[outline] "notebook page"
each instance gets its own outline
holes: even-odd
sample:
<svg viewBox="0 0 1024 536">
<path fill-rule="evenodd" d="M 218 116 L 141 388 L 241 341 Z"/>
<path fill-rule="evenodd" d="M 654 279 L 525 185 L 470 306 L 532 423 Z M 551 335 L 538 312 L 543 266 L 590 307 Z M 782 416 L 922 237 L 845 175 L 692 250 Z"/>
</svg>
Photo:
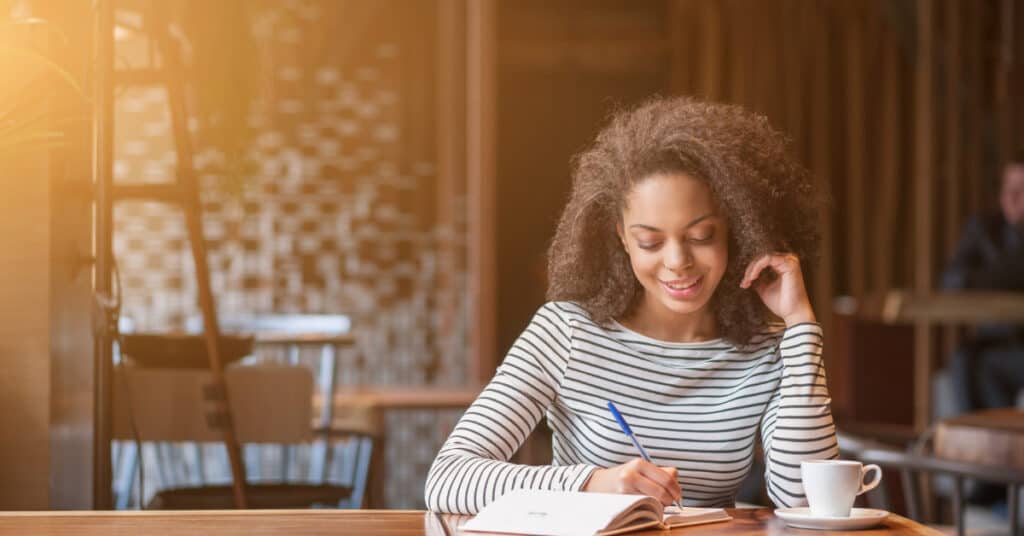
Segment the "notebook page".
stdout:
<svg viewBox="0 0 1024 536">
<path fill-rule="evenodd" d="M 541 535 L 591 536 L 607 526 L 617 515 L 645 497 L 636 495 L 550 491 L 540 490 L 516 490 L 505 495 L 487 506 L 475 517 L 460 528 L 460 530 Z"/>
<path fill-rule="evenodd" d="M 719 521 L 725 521 L 733 519 L 724 509 L 718 508 L 685 507 L 681 509 L 674 506 L 670 506 L 665 508 L 663 523 L 671 527 L 677 527 L 695 524 L 707 523 Z"/>
</svg>

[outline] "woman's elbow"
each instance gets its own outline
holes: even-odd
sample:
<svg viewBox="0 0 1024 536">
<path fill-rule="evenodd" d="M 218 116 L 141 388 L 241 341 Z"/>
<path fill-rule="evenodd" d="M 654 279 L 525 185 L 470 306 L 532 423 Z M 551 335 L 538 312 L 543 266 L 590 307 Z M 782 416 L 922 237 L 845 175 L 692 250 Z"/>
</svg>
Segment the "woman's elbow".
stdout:
<svg viewBox="0 0 1024 536">
<path fill-rule="evenodd" d="M 429 470 L 425 481 L 424 490 L 424 499 L 427 510 L 439 513 L 456 513 L 449 511 L 450 509 L 441 498 L 446 496 L 446 484 L 452 481 L 451 476 L 453 472 L 454 465 L 448 456 L 438 456 L 434 461 Z"/>
</svg>

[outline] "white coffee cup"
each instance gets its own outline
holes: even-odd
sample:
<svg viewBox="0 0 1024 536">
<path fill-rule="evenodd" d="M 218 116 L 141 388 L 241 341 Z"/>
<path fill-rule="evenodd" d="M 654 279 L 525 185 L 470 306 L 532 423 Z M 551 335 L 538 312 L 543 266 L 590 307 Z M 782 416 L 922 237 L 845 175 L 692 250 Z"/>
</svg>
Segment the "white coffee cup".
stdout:
<svg viewBox="0 0 1024 536">
<path fill-rule="evenodd" d="M 881 469 L 875 464 L 864 465 L 858 461 L 836 460 L 811 460 L 801 462 L 801 473 L 805 493 L 808 500 L 812 517 L 849 517 L 856 496 L 875 488 L 880 482 L 882 477 Z M 874 469 L 875 477 L 868 483 L 864 484 L 864 477 Z"/>
</svg>

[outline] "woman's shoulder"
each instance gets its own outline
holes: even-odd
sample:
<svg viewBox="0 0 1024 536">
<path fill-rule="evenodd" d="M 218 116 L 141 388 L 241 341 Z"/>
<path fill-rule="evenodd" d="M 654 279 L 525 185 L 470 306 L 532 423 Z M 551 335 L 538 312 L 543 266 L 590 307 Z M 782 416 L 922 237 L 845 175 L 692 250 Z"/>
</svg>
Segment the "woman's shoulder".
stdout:
<svg viewBox="0 0 1024 536">
<path fill-rule="evenodd" d="M 568 301 L 549 301 L 540 306 L 534 318 L 541 317 L 551 319 L 555 319 L 559 322 L 567 325 L 577 323 L 594 324 L 588 312 L 576 302 Z"/>
<path fill-rule="evenodd" d="M 786 328 L 784 324 L 780 322 L 769 322 L 762 326 L 750 339 L 745 345 L 738 347 L 738 349 L 747 351 L 747 353 L 755 352 L 759 353 L 768 348 L 777 347 L 780 343 L 784 336 Z"/>
</svg>

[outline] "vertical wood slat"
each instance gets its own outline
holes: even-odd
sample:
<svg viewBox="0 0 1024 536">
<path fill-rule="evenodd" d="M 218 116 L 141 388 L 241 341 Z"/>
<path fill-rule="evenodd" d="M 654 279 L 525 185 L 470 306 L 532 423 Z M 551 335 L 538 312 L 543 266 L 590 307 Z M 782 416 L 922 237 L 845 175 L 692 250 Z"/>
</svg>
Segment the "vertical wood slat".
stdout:
<svg viewBox="0 0 1024 536">
<path fill-rule="evenodd" d="M 455 289 L 456 281 L 452 276 L 461 266 L 458 256 L 458 248 L 454 239 L 457 221 L 455 217 L 456 209 L 453 202 L 465 192 L 466 141 L 465 130 L 466 75 L 465 64 L 466 36 L 465 3 L 459 0 L 439 0 L 437 5 L 438 21 L 437 46 L 437 90 L 436 95 L 437 177 L 435 198 L 437 223 L 443 234 L 439 239 L 439 257 L 438 286 L 457 295 L 461 289 Z M 458 311 L 458 300 L 440 304 L 439 336 L 443 338 L 449 337 L 455 328 Z"/>
<path fill-rule="evenodd" d="M 727 7 L 726 18 L 731 22 L 724 27 L 727 46 L 726 61 L 728 76 L 726 95 L 729 100 L 746 108 L 750 108 L 748 85 L 750 71 L 747 62 L 751 53 L 749 40 L 750 36 L 750 20 L 754 17 L 742 16 L 736 16 L 740 8 L 753 9 L 754 4 L 739 6 L 735 0 L 724 2 Z"/>
<path fill-rule="evenodd" d="M 967 81 L 965 102 L 966 114 L 965 138 L 973 141 L 965 146 L 966 176 L 966 192 L 967 212 L 972 213 L 981 208 L 982 159 L 981 134 L 982 130 L 981 95 L 979 84 L 982 76 L 981 17 L 980 3 L 966 3 L 965 8 L 965 54 L 966 58 L 965 77 Z"/>
<path fill-rule="evenodd" d="M 708 100 L 719 100 L 722 96 L 722 72 L 721 65 L 726 61 L 723 56 L 722 9 L 722 4 L 718 2 L 701 2 L 703 35 L 702 48 L 704 52 L 701 62 L 701 95 Z"/>
<path fill-rule="evenodd" d="M 98 296 L 109 296 L 112 290 L 113 256 L 113 168 L 114 146 L 113 136 L 114 120 L 114 25 L 113 0 L 97 0 L 93 5 L 93 78 L 92 83 L 93 113 L 92 123 L 93 151 L 92 181 L 95 186 L 96 206 L 94 219 L 95 239 L 93 254 L 96 260 L 93 270 L 95 290 Z M 94 342 L 93 439 L 93 507 L 97 509 L 113 509 L 111 456 L 113 383 L 112 335 L 105 330 Z"/>
<path fill-rule="evenodd" d="M 783 64 L 784 74 L 780 88 L 784 92 L 783 105 L 784 130 L 791 137 L 793 145 L 791 150 L 806 164 L 804 151 L 806 135 L 804 114 L 806 102 L 804 68 L 806 64 L 803 56 L 806 49 L 804 45 L 806 10 L 806 6 L 798 0 L 783 0 L 783 10 L 791 15 L 791 19 L 795 31 L 782 32 L 781 43 L 783 50 Z"/>
<path fill-rule="evenodd" d="M 934 48 L 933 44 L 934 24 L 933 3 L 929 0 L 916 0 L 916 33 L 917 37 L 914 73 L 914 113 L 913 232 L 915 249 L 914 262 L 914 292 L 929 293 L 932 283 L 932 201 L 934 173 L 934 150 L 931 136 L 934 130 L 933 106 L 934 100 Z M 914 421 L 917 428 L 922 431 L 930 421 L 931 411 L 930 383 L 932 372 L 932 354 L 931 325 L 925 321 L 917 321 L 914 330 L 915 353 L 914 358 Z"/>
<path fill-rule="evenodd" d="M 1013 120 L 1015 116 L 1009 90 L 1014 59 L 1014 22 L 1015 0 L 1001 0 L 999 4 L 999 11 L 997 20 L 999 24 L 999 42 L 995 72 L 994 97 L 995 108 L 998 112 L 994 114 L 997 130 L 997 145 L 999 150 L 997 159 L 1000 163 L 1007 158 L 1012 149 L 1011 145 L 1013 138 Z"/>
<path fill-rule="evenodd" d="M 964 140 L 961 139 L 962 126 L 961 121 L 961 80 L 963 79 L 961 37 L 959 9 L 961 3 L 956 0 L 945 0 L 942 7 L 945 13 L 946 26 L 945 45 L 945 90 L 944 115 L 946 119 L 944 161 L 943 165 L 945 188 L 944 220 L 945 224 L 942 257 L 947 259 L 951 254 L 959 233 L 959 223 L 962 218 L 962 202 L 961 180 L 963 176 L 961 150 Z"/>
<path fill-rule="evenodd" d="M 473 325 L 470 335 L 470 379 L 484 385 L 491 377 L 497 365 L 496 330 L 496 176 L 497 7 L 496 0 L 477 0 L 467 3 L 467 109 L 466 142 L 467 154 L 468 259 L 470 279 L 470 312 Z"/>
<path fill-rule="evenodd" d="M 768 114 L 768 103 L 775 86 L 771 84 L 767 76 L 770 71 L 765 68 L 769 65 L 766 33 L 771 25 L 770 14 L 772 10 L 772 2 L 755 2 L 748 8 L 752 11 L 748 17 L 741 17 L 747 24 L 745 34 L 746 44 L 742 53 L 745 58 L 745 69 L 748 74 L 745 91 L 747 98 L 744 104 L 750 109 L 763 114 Z"/>
<path fill-rule="evenodd" d="M 963 131 L 961 110 L 962 94 L 961 80 L 963 79 L 961 18 L 960 13 L 961 3 L 956 0 L 945 0 L 942 8 L 944 12 L 945 28 L 944 48 L 945 68 L 944 108 L 945 126 L 943 133 L 945 137 L 944 161 L 942 167 L 944 174 L 944 238 L 940 254 L 944 261 L 950 258 L 959 235 L 963 213 L 961 180 L 963 176 L 962 146 L 963 142 L 961 135 Z M 951 356 L 955 350 L 958 339 L 956 327 L 944 326 L 942 330 L 941 356 Z"/>
<path fill-rule="evenodd" d="M 811 91 L 810 158 L 812 172 L 819 189 L 827 198 L 831 198 L 830 175 L 829 167 L 832 141 L 829 103 L 830 91 L 830 79 L 828 70 L 831 48 L 828 37 L 829 21 L 822 5 L 816 4 L 808 8 L 811 12 L 812 36 L 820 44 L 814 48 L 812 55 Z M 813 290 L 812 303 L 827 339 L 832 332 L 831 300 L 834 294 L 832 268 L 831 263 L 824 263 L 813 270 Z M 832 219 L 830 214 L 823 212 L 820 216 L 820 225 L 822 236 L 821 259 L 833 259 Z M 831 361 L 831 354 L 825 354 L 826 371 Z"/>
<path fill-rule="evenodd" d="M 782 18 L 778 2 L 763 2 L 762 23 L 755 25 L 757 33 L 757 47 L 756 51 L 758 55 L 755 59 L 757 87 L 763 88 L 756 93 L 762 98 L 758 104 L 759 110 L 767 116 L 773 125 L 778 125 L 782 115 L 780 83 L 780 66 L 783 62 L 778 44 Z"/>
<path fill-rule="evenodd" d="M 863 296 L 866 289 L 866 274 L 865 221 L 864 184 L 866 179 L 865 166 L 867 157 L 865 119 L 865 84 L 863 55 L 864 45 L 863 37 L 864 31 L 863 15 L 858 5 L 854 4 L 844 8 L 849 12 L 845 29 L 846 98 L 847 118 L 846 170 L 847 222 L 847 265 L 849 269 L 847 291 L 854 296 Z"/>
<path fill-rule="evenodd" d="M 901 170 L 900 161 L 902 152 L 900 148 L 903 135 L 900 115 L 901 75 L 900 58 L 893 50 L 896 46 L 890 33 L 884 32 L 881 37 L 885 43 L 882 48 L 880 121 L 878 141 L 879 191 L 878 212 L 875 218 L 875 238 L 876 250 L 873 254 L 873 274 L 876 278 L 874 288 L 881 291 L 891 288 L 896 282 L 893 259 L 898 258 L 894 229 L 898 220 L 897 212 L 899 204 Z"/>
<path fill-rule="evenodd" d="M 669 0 L 668 5 L 670 72 L 669 90 L 672 94 L 681 95 L 689 95 L 694 93 L 693 50 L 691 44 L 695 43 L 694 34 L 695 28 L 692 23 L 694 8 L 692 0 Z"/>
</svg>

